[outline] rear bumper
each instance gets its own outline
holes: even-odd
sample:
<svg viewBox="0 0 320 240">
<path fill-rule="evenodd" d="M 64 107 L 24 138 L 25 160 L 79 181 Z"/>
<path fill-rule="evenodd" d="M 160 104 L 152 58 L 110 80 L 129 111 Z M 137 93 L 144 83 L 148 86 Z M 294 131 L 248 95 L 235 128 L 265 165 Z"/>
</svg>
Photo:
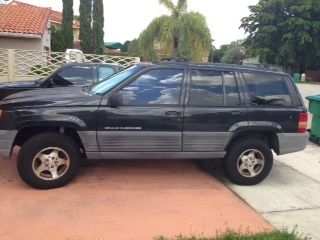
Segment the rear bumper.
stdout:
<svg viewBox="0 0 320 240">
<path fill-rule="evenodd" d="M 10 155 L 12 147 L 13 142 L 17 133 L 17 131 L 15 130 L 0 130 L 0 156 L 7 158 L 11 156 Z"/>
<path fill-rule="evenodd" d="M 307 132 L 303 133 L 278 133 L 279 147 L 279 155 L 296 152 L 303 150 L 306 146 L 308 142 L 309 138 L 309 133 Z"/>
</svg>

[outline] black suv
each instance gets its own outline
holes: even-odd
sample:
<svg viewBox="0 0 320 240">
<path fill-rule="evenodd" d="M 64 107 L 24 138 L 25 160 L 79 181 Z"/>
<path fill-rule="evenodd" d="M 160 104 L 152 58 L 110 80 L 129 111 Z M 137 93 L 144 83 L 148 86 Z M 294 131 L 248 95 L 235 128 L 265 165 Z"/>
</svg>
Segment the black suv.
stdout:
<svg viewBox="0 0 320 240">
<path fill-rule="evenodd" d="M 233 182 L 243 185 L 257 184 L 265 178 L 271 170 L 273 162 L 272 150 L 277 154 L 284 154 L 303 150 L 308 142 L 307 123 L 307 111 L 299 93 L 291 78 L 287 74 L 236 65 L 228 65 L 167 62 L 137 64 L 110 77 L 107 81 L 85 87 L 46 89 L 18 93 L 10 96 L 0 103 L 1 114 L 0 125 L 0 155 L 9 157 L 15 145 L 21 146 L 17 161 L 18 171 L 25 182 L 36 188 L 45 189 L 63 186 L 74 178 L 77 173 L 83 158 L 90 159 L 160 159 L 164 158 L 203 159 L 223 159 L 223 167 L 226 174 Z"/>
<path fill-rule="evenodd" d="M 93 63 L 70 63 L 62 66 L 47 77 L 38 80 L 32 81 L 16 81 L 4 83 L 1 83 L 0 88 L 0 100 L 1 100 L 10 95 L 18 92 L 32 90 L 39 88 L 49 88 L 65 86 L 75 86 L 79 85 L 92 84 L 101 81 L 115 73 L 119 71 L 119 67 L 113 64 Z"/>
</svg>

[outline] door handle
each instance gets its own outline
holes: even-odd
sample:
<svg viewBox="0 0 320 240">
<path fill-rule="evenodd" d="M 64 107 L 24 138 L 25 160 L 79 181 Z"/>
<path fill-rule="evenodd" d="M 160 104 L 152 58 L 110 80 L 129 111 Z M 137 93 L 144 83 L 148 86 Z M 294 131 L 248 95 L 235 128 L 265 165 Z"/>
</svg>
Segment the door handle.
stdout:
<svg viewBox="0 0 320 240">
<path fill-rule="evenodd" d="M 243 113 L 240 111 L 232 111 L 231 114 L 233 116 L 240 115 Z"/>
<path fill-rule="evenodd" d="M 166 111 L 165 114 L 167 116 L 181 116 L 181 112 L 175 111 Z"/>
</svg>

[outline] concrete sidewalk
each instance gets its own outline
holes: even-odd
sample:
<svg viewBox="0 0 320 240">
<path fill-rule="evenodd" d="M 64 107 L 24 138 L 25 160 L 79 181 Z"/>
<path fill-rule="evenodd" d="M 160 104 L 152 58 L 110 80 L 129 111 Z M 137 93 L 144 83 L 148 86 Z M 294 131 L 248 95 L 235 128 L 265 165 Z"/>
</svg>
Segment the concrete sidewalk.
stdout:
<svg viewBox="0 0 320 240">
<path fill-rule="evenodd" d="M 268 178 L 261 183 L 255 186 L 238 186 L 231 183 L 226 179 L 222 178 L 223 182 L 246 202 L 260 213 L 266 220 L 279 229 L 287 226 L 290 230 L 297 227 L 298 232 L 306 234 L 316 240 L 320 240 L 320 151 L 320 147 L 310 143 L 304 151 L 277 157 L 275 157 L 274 166 Z"/>
</svg>

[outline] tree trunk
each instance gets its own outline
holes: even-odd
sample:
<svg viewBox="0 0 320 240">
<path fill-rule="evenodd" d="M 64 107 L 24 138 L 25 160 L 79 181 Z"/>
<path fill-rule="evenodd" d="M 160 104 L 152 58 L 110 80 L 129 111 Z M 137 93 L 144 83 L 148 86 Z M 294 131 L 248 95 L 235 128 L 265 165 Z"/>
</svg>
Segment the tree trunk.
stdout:
<svg viewBox="0 0 320 240">
<path fill-rule="evenodd" d="M 177 36 L 174 36 L 173 39 L 173 58 L 176 58 L 180 57 L 179 52 L 179 40 Z"/>
</svg>

